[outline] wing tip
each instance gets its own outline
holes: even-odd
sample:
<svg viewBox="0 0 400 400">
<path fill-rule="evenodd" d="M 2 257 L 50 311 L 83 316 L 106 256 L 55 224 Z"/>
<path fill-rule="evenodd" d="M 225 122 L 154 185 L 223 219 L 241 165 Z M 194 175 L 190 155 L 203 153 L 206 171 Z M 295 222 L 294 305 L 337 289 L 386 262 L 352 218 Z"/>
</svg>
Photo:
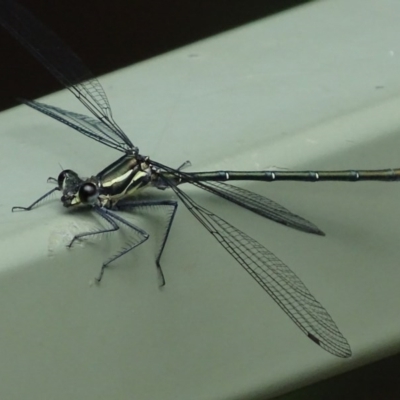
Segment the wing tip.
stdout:
<svg viewBox="0 0 400 400">
<path fill-rule="evenodd" d="M 325 350 L 334 355 L 341 358 L 350 358 L 352 355 L 352 351 L 346 339 L 343 337 L 344 342 L 341 347 L 337 346 L 336 346 L 332 348 L 331 346 L 327 346 L 319 339 L 314 335 L 308 331 L 307 335 L 309 339 Z"/>
</svg>

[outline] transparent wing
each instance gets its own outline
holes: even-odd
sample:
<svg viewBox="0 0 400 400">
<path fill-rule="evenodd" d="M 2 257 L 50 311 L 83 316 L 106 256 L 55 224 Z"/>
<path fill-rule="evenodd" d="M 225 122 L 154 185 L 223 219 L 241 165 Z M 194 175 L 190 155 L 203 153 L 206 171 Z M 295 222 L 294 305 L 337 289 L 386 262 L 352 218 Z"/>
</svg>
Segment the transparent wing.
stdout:
<svg viewBox="0 0 400 400">
<path fill-rule="evenodd" d="M 80 114 L 65 110 L 36 101 L 20 100 L 21 102 L 38 111 L 59 121 L 76 130 L 84 135 L 105 145 L 125 153 L 128 149 L 126 143 L 115 137 L 114 131 L 110 130 L 110 128 L 99 120 Z"/>
<path fill-rule="evenodd" d="M 318 234 L 324 236 L 325 234 L 315 225 L 309 221 L 291 212 L 287 209 L 279 204 L 265 197 L 247 190 L 222 182 L 214 181 L 196 182 L 197 173 L 185 172 L 171 168 L 152 160 L 151 163 L 167 173 L 160 173 L 161 182 L 170 181 L 169 186 L 184 183 L 189 183 L 218 196 L 232 202 L 257 214 L 285 225 L 302 231 L 308 233 Z M 182 183 L 181 179 L 182 175 L 184 179 Z M 159 185 L 162 189 L 163 184 Z M 171 178 L 176 180 L 172 182 Z"/>
<path fill-rule="evenodd" d="M 62 42 L 60 38 L 47 28 L 26 9 L 13 0 L 0 0 L 0 24 L 7 30 L 57 79 L 77 97 L 91 113 L 106 125 L 130 148 L 135 148 L 130 140 L 114 121 L 112 117 L 112 112 L 106 94 L 98 81 L 75 53 Z"/>
<path fill-rule="evenodd" d="M 351 356 L 351 350 L 347 341 L 341 333 L 329 314 L 320 303 L 316 300 L 303 283 L 287 266 L 272 253 L 256 241 L 221 218 L 196 203 L 185 193 L 171 183 L 171 188 L 177 195 L 191 213 L 215 238 L 226 250 L 273 299 L 292 320 L 310 339 L 322 348 L 336 356 L 345 358 Z"/>
<path fill-rule="evenodd" d="M 325 235 L 317 226 L 303 218 L 291 212 L 279 204 L 265 197 L 244 189 L 228 184 L 221 182 L 207 182 L 199 183 L 193 182 L 194 185 L 206 190 L 236 204 L 271 220 L 308 233 L 312 233 L 320 235 Z"/>
</svg>

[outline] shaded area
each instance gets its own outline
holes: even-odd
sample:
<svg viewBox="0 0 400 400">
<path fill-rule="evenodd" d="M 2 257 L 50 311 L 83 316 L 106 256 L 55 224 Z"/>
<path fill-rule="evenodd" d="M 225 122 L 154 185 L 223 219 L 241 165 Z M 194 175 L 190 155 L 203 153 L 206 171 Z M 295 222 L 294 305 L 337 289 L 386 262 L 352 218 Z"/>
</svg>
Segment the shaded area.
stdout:
<svg viewBox="0 0 400 400">
<path fill-rule="evenodd" d="M 151 57 L 264 17 L 310 1 L 304 0 L 284 0 L 273 2 L 261 0 L 204 0 L 200 2 L 191 2 L 176 0 L 165 1 L 123 0 L 114 0 L 110 2 L 100 2 L 93 0 L 62 0 L 55 2 L 40 0 L 19 0 L 46 25 L 55 31 L 86 63 L 96 76 Z M 0 34 L 0 46 L 2 50 L 2 93 L 0 101 L 0 111 L 17 104 L 15 99 L 19 97 L 33 99 L 62 88 L 6 31 L 2 30 Z"/>
<path fill-rule="evenodd" d="M 376 400 L 380 399 L 391 400 L 396 400 L 400 399 L 400 385 L 398 376 L 400 368 L 400 355 L 396 355 L 333 378 L 311 385 L 286 395 L 275 398 L 273 400 L 295 400 L 312 399 L 335 400 L 339 399 L 364 400 Z M 254 397 L 253 400 L 262 400 L 266 397 Z"/>
</svg>

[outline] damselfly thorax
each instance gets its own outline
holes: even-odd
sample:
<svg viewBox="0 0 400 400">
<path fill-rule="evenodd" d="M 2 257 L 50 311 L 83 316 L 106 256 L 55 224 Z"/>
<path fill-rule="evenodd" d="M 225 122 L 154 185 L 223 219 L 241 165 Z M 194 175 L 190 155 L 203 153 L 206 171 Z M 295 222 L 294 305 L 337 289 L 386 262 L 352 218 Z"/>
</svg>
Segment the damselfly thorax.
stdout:
<svg viewBox="0 0 400 400">
<path fill-rule="evenodd" d="M 71 207 L 91 205 L 95 205 L 111 209 L 120 201 L 125 199 L 132 198 L 140 191 L 149 186 L 157 180 L 157 174 L 155 168 L 150 165 L 148 157 L 144 157 L 133 153 L 127 153 L 94 176 L 84 179 L 79 177 L 77 173 L 71 170 L 63 170 L 59 175 L 56 181 L 59 189 L 62 193 L 61 201 L 65 207 Z"/>
</svg>

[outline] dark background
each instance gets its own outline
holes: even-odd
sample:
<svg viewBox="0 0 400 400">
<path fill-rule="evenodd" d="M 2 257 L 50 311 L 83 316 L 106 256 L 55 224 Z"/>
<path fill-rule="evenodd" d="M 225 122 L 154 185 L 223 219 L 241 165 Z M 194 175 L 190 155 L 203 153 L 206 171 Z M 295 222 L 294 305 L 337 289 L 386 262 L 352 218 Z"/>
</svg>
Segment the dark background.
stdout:
<svg viewBox="0 0 400 400">
<path fill-rule="evenodd" d="M 96 76 L 100 75 L 171 50 L 295 6 L 309 1 L 289 0 L 272 1 L 258 0 L 206 0 L 200 1 L 166 0 L 113 0 L 109 1 L 81 0 L 19 0 L 47 26 L 56 32 L 80 57 Z M 15 98 L 33 99 L 60 89 L 60 84 L 4 30 L 0 35 L 1 61 L 1 86 L 0 111 L 17 104 Z"/>
<path fill-rule="evenodd" d="M 272 1 L 260 0 L 204 0 L 199 2 L 175 0 L 152 1 L 136 0 L 114 0 L 110 1 L 88 0 L 60 0 L 56 1 L 32 0 L 21 0 L 36 16 L 59 35 L 85 62 L 96 76 L 157 55 L 210 36 L 304 3 L 309 1 L 289 0 Z M 330 400 L 341 398 L 354 400 L 383 399 L 387 400 L 400 399 L 400 356 L 395 356 L 374 364 L 303 389 L 288 396 L 287 400 L 303 399 Z M 0 73 L 1 87 L 0 110 L 15 106 L 17 97 L 33 99 L 62 88 L 60 84 L 5 31 L 0 31 L 0 44 L 1 52 Z"/>
</svg>

